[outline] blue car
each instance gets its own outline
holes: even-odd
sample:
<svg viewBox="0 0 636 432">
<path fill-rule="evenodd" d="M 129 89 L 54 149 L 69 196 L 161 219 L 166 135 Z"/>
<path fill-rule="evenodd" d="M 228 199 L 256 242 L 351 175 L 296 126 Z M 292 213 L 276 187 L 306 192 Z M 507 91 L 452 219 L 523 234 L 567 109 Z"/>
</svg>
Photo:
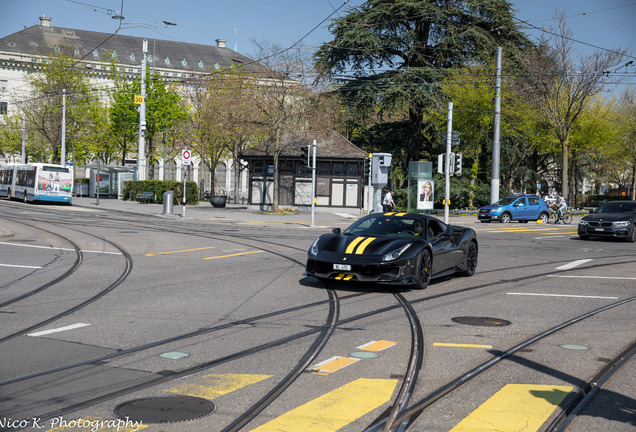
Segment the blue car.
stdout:
<svg viewBox="0 0 636 432">
<path fill-rule="evenodd" d="M 517 221 L 526 223 L 529 221 L 540 221 L 547 224 L 549 217 L 549 210 L 544 200 L 540 197 L 533 195 L 526 195 L 524 196 L 511 196 L 503 198 L 493 204 L 481 207 L 478 214 L 478 219 L 483 223 L 488 223 L 494 221 L 498 221 L 502 223 L 508 223 L 512 221 Z"/>
</svg>

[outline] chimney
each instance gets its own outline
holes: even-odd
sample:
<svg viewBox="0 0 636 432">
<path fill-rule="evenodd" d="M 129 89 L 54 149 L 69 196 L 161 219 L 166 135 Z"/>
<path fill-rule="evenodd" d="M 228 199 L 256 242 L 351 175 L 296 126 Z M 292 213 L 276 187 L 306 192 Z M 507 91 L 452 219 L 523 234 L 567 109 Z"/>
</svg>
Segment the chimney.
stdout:
<svg viewBox="0 0 636 432">
<path fill-rule="evenodd" d="M 216 39 L 217 47 L 220 48 L 226 48 L 226 44 L 227 40 L 223 39 Z"/>
<path fill-rule="evenodd" d="M 51 27 L 51 25 L 50 23 L 52 18 L 48 17 L 44 16 L 39 17 L 41 24 L 42 27 Z"/>
</svg>

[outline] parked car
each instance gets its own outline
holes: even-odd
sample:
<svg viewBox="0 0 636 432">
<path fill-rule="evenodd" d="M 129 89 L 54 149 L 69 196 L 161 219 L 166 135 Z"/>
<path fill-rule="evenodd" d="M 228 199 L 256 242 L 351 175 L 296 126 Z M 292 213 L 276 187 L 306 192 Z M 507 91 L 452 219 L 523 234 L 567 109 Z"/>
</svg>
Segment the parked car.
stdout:
<svg viewBox="0 0 636 432">
<path fill-rule="evenodd" d="M 545 202 L 541 197 L 533 195 L 525 195 L 521 196 L 509 196 L 501 199 L 493 204 L 479 208 L 478 219 L 483 223 L 488 223 L 494 221 L 498 221 L 502 223 L 508 223 L 512 221 L 526 222 L 539 220 L 543 223 L 547 223 L 549 218 L 549 210 Z"/>
<path fill-rule="evenodd" d="M 627 239 L 632 242 L 636 242 L 636 201 L 610 201 L 602 204 L 597 210 L 581 219 L 578 225 L 578 234 L 581 239 L 586 240 L 592 237 L 611 237 Z"/>
</svg>

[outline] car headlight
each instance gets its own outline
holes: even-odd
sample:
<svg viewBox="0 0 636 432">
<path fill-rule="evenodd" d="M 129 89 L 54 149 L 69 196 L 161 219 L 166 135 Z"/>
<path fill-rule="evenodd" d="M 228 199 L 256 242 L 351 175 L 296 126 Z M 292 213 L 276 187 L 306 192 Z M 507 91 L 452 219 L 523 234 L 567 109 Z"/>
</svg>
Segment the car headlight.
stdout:
<svg viewBox="0 0 636 432">
<path fill-rule="evenodd" d="M 589 225 L 588 221 L 582 220 L 580 221 L 579 222 L 579 226 L 587 226 Z"/>
<path fill-rule="evenodd" d="M 408 248 L 412 245 L 408 244 L 399 249 L 397 249 L 385 255 L 382 259 L 382 261 L 392 261 L 396 259 L 408 249 Z"/>
<path fill-rule="evenodd" d="M 317 255 L 318 251 L 318 242 L 319 238 L 315 240 L 311 247 L 310 246 L 309 253 L 310 255 L 315 257 Z"/>
<path fill-rule="evenodd" d="M 616 221 L 612 224 L 616 227 L 626 227 L 632 224 L 631 223 L 630 221 Z"/>
</svg>

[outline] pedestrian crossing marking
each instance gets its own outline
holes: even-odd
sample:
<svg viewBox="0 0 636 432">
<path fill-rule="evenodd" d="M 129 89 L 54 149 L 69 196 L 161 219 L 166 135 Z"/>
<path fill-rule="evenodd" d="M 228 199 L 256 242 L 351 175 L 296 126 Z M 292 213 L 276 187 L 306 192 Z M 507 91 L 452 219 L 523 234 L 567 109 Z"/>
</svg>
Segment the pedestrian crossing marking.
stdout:
<svg viewBox="0 0 636 432">
<path fill-rule="evenodd" d="M 245 374 L 210 374 L 204 376 L 195 383 L 187 383 L 169 388 L 164 391 L 166 392 L 208 399 L 212 399 L 232 392 L 239 389 L 266 379 L 273 375 Z"/>
<path fill-rule="evenodd" d="M 457 424 L 450 432 L 536 432 L 574 387 L 571 386 L 541 385 L 527 384 L 507 384 L 479 407 Z"/>
<path fill-rule="evenodd" d="M 252 430 L 252 432 L 279 432 L 283 431 L 306 432 L 332 432 L 340 429 L 377 408 L 390 401 L 392 395 L 397 384 L 397 380 L 387 379 L 371 379 L 361 378 L 342 386 L 280 416 Z"/>
<path fill-rule="evenodd" d="M 319 363 L 308 369 L 315 374 L 323 375 L 327 375 L 343 368 L 360 360 L 360 359 L 339 356 L 335 356 L 331 358 Z"/>
<path fill-rule="evenodd" d="M 357 349 L 367 351 L 372 351 L 376 352 L 381 351 L 392 346 L 398 342 L 389 341 L 385 340 L 381 340 L 379 341 L 372 341 L 366 344 L 357 347 Z"/>
</svg>

